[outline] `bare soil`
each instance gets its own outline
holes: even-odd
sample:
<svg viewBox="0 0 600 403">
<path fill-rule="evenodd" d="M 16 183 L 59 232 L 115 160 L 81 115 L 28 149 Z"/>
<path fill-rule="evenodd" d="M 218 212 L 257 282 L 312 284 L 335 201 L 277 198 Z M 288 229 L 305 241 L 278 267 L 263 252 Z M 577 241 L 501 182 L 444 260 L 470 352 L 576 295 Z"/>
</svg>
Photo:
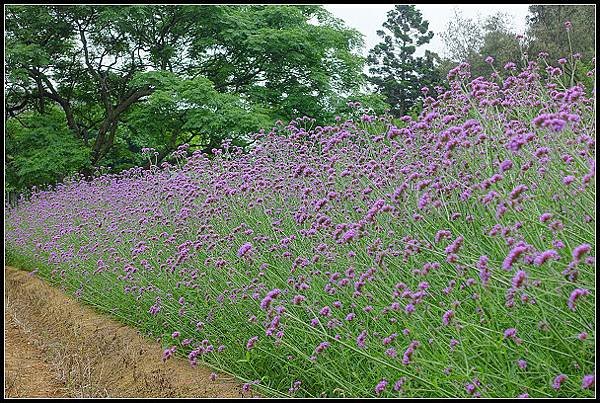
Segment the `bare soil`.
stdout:
<svg viewBox="0 0 600 403">
<path fill-rule="evenodd" d="M 34 345 L 12 317 L 5 310 L 5 397 L 67 397 L 66 388 L 54 375 L 48 364 L 43 361 L 44 352 Z"/>
<path fill-rule="evenodd" d="M 227 374 L 218 374 L 216 381 L 210 381 L 211 369 L 200 366 L 193 369 L 185 359 L 175 358 L 162 362 L 162 348 L 158 343 L 148 340 L 133 329 L 100 314 L 90 308 L 80 304 L 31 274 L 9 267 L 5 267 L 5 397 L 244 397 L 250 397 L 248 393 L 242 393 L 240 383 Z"/>
</svg>

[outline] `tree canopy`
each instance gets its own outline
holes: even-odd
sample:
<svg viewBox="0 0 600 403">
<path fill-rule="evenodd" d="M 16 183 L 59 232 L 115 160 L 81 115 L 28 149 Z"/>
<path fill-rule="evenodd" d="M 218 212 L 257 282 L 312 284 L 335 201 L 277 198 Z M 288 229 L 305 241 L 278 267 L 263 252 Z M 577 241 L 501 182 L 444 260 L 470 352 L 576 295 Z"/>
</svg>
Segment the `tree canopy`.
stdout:
<svg viewBox="0 0 600 403">
<path fill-rule="evenodd" d="M 483 19 L 467 18 L 457 9 L 441 35 L 447 52 L 447 59 L 441 63 L 442 72 L 446 72 L 458 62 L 467 61 L 471 66 L 471 71 L 474 76 L 482 76 L 492 73 L 492 67 L 484 60 L 488 57 L 493 58 L 495 66 L 500 68 L 509 62 L 523 65 L 529 61 L 538 59 L 542 54 L 547 64 L 557 65 L 559 58 L 570 58 L 576 54 L 578 59 L 577 66 L 567 66 L 567 70 L 574 67 L 578 81 L 586 81 L 585 73 L 591 69 L 592 64 L 591 60 L 595 55 L 595 11 L 593 5 L 531 5 L 527 18 L 527 28 L 525 32 L 516 32 L 511 26 L 510 16 L 500 11 Z"/>
<path fill-rule="evenodd" d="M 6 7 L 6 84 L 5 123 L 8 127 L 7 140 L 39 135 L 27 122 L 38 119 L 50 120 L 68 131 L 61 130 L 61 136 L 71 134 L 69 147 L 77 145 L 77 155 L 88 155 L 88 161 L 72 159 L 68 170 L 90 172 L 93 166 L 115 164 L 124 167 L 136 164 L 140 148 L 153 145 L 164 156 L 186 141 L 208 151 L 230 136 L 242 146 L 246 134 L 278 120 L 306 115 L 322 120 L 331 118 L 340 99 L 359 90 L 365 77 L 361 72 L 364 61 L 356 52 L 362 45 L 361 35 L 355 30 L 347 28 L 320 6 L 222 6 L 202 5 L 38 6 L 12 5 Z M 7 170 L 23 172 L 17 147 L 8 147 Z M 54 142 L 42 143 L 42 150 L 54 147 Z M 19 180 L 19 186 L 32 185 Z"/>
<path fill-rule="evenodd" d="M 581 60 L 588 61 L 595 56 L 595 5 L 533 5 L 529 7 L 528 26 L 528 35 L 531 39 L 529 52 L 533 55 L 543 52 L 548 54 L 549 59 L 553 62 L 562 57 L 568 57 L 574 53 L 581 53 Z M 572 38 L 577 38 L 575 42 L 569 43 L 565 25 L 566 21 L 570 23 L 569 29 Z"/>
<path fill-rule="evenodd" d="M 370 79 L 379 93 L 384 95 L 386 102 L 392 106 L 391 113 L 397 117 L 404 115 L 416 104 L 422 87 L 438 84 L 439 80 L 434 65 L 437 55 L 427 50 L 423 56 L 415 56 L 418 47 L 428 43 L 433 36 L 433 32 L 428 29 L 428 23 L 414 5 L 396 5 L 387 15 L 387 19 L 383 24 L 383 30 L 378 30 L 377 35 L 384 40 L 370 50 L 367 60 L 369 65 Z"/>
<path fill-rule="evenodd" d="M 445 65 L 452 67 L 456 64 L 465 61 L 471 65 L 471 72 L 474 77 L 492 74 L 492 66 L 484 60 L 488 57 L 492 57 L 496 66 L 503 66 L 509 62 L 523 64 L 523 44 L 511 27 L 509 16 L 505 13 L 498 12 L 487 17 L 475 19 L 466 17 L 459 11 L 455 10 L 453 15 L 441 36 L 446 47 L 448 61 Z"/>
</svg>

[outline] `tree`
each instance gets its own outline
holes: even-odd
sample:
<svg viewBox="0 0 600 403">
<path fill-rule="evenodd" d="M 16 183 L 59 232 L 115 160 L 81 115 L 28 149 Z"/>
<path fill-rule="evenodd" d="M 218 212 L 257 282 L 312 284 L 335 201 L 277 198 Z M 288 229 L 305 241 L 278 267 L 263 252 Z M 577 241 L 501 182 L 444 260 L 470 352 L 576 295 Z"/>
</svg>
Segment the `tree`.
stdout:
<svg viewBox="0 0 600 403">
<path fill-rule="evenodd" d="M 549 53 L 549 61 L 554 62 L 560 58 L 569 57 L 574 53 L 581 53 L 583 61 L 588 61 L 595 56 L 595 5 L 533 5 L 529 7 L 528 29 L 527 33 L 531 40 L 531 44 L 528 51 L 531 56 L 536 56 L 541 52 Z M 567 21 L 571 23 L 570 34 L 573 41 L 570 45 L 564 25 Z"/>
<path fill-rule="evenodd" d="M 447 59 L 442 64 L 445 73 L 459 63 L 465 61 L 471 65 L 471 72 L 474 77 L 481 76 L 489 76 L 493 70 L 489 63 L 484 60 L 488 57 L 492 57 L 496 67 L 503 66 L 510 61 L 522 65 L 522 48 L 516 33 L 510 28 L 510 16 L 505 13 L 498 12 L 484 19 L 474 19 L 465 17 L 459 10 L 455 9 L 454 14 L 441 36 L 446 47 Z"/>
<path fill-rule="evenodd" d="M 479 56 L 479 49 L 483 46 L 484 40 L 484 34 L 482 30 L 481 22 L 464 16 L 460 10 L 455 8 L 453 14 L 445 28 L 440 34 L 445 46 L 446 57 L 454 64 L 459 62 L 471 60 Z"/>
<path fill-rule="evenodd" d="M 529 7 L 528 28 L 523 38 L 519 39 L 510 26 L 510 19 L 507 14 L 499 12 L 483 20 L 466 18 L 457 9 L 441 36 L 445 44 L 448 58 L 442 64 L 444 73 L 460 61 L 470 62 L 473 76 L 489 75 L 493 70 L 484 60 L 489 56 L 493 57 L 496 67 L 504 66 L 509 61 L 518 64 L 524 64 L 523 52 L 531 60 L 535 60 L 540 53 L 546 53 L 548 63 L 556 65 L 558 58 L 569 58 L 575 53 L 580 53 L 581 59 L 574 68 L 578 71 L 574 76 L 579 82 L 588 79 L 585 74 L 592 66 L 590 61 L 595 55 L 595 13 L 594 6 L 572 5 L 534 5 Z M 565 24 L 568 20 L 571 26 L 567 35 Z"/>
<path fill-rule="evenodd" d="M 213 148 L 219 148 L 222 142 L 227 139 L 231 140 L 232 144 L 243 147 L 249 145 L 247 135 L 259 127 L 265 127 L 271 123 L 270 116 L 256 106 L 243 101 L 240 97 L 233 94 L 220 93 L 214 89 L 214 84 L 204 76 L 191 79 L 182 79 L 174 74 L 165 72 L 160 73 L 153 72 L 144 74 L 159 76 L 164 83 L 150 95 L 146 101 L 135 106 L 124 118 L 124 126 L 128 132 L 122 136 L 138 151 L 145 147 L 152 147 L 158 151 L 158 162 L 162 161 L 168 154 L 182 144 L 188 144 L 192 149 L 197 148 L 210 155 Z M 146 78 L 138 77 L 145 82 Z"/>
<path fill-rule="evenodd" d="M 277 119 L 290 119 L 298 115 L 306 115 L 316 118 L 322 123 L 331 117 L 332 105 L 337 97 L 353 91 L 361 85 L 363 59 L 354 53 L 362 44 L 361 35 L 356 30 L 345 28 L 340 20 L 334 18 L 320 6 L 230 6 L 218 8 L 218 19 L 210 28 L 210 36 L 199 31 L 191 47 L 194 55 L 206 55 L 199 64 L 191 69 L 193 75 L 203 75 L 212 81 L 218 91 L 242 93 L 252 102 L 270 109 Z"/>
<path fill-rule="evenodd" d="M 80 140 L 74 138 L 65 122 L 64 112 L 57 106 L 48 105 L 44 114 L 34 111 L 24 112 L 16 118 L 9 120 L 5 128 L 6 149 L 5 154 L 5 176 L 7 185 L 4 190 L 10 192 L 19 191 L 34 186 L 41 186 L 60 180 L 84 168 L 89 168 L 90 158 L 90 149 Z"/>
<path fill-rule="evenodd" d="M 89 149 L 89 163 L 81 168 L 89 173 L 93 166 L 118 162 L 118 166 L 127 166 L 139 161 L 132 157 L 139 143 L 154 144 L 166 153 L 168 147 L 176 147 L 190 135 L 193 125 L 203 124 L 200 147 L 209 149 L 230 135 L 239 138 L 241 130 L 253 131 L 268 123 L 264 118 L 267 114 L 271 121 L 307 114 L 325 121 L 333 112 L 337 98 L 360 87 L 363 59 L 354 53 L 362 42 L 359 32 L 347 28 L 320 6 L 196 6 L 192 5 L 104 6 L 11 6 L 6 7 L 6 47 L 5 124 L 24 113 L 46 114 L 54 105 L 59 108 L 73 139 Z M 149 130 L 140 130 L 141 113 L 152 113 L 158 99 L 167 102 L 166 94 L 173 94 L 186 85 L 186 96 L 193 96 L 189 85 L 207 89 L 204 108 L 196 102 L 186 111 L 186 100 L 171 98 L 170 114 L 180 114 L 191 121 L 182 123 L 180 133 L 173 127 L 161 138 Z M 213 108 L 225 113 L 214 113 L 199 120 L 199 111 Z M 233 120 L 244 123 L 233 127 Z M 165 141 L 156 145 L 152 140 Z"/>
<path fill-rule="evenodd" d="M 95 165 L 107 154 L 113 145 L 120 116 L 132 105 L 153 92 L 151 83 L 141 83 L 137 86 L 131 85 L 131 78 L 137 73 L 149 68 L 158 68 L 168 63 L 169 56 L 163 54 L 162 61 L 155 58 L 147 41 L 135 40 L 136 23 L 127 19 L 130 10 L 128 6 L 105 7 L 77 6 L 30 7 L 26 6 L 10 6 L 7 11 L 7 66 L 8 80 L 14 88 L 18 88 L 23 102 L 35 99 L 39 104 L 37 111 L 44 114 L 45 105 L 50 102 L 61 107 L 64 113 L 67 125 L 75 137 L 91 147 L 91 164 Z M 140 52 L 150 50 L 147 58 L 140 58 Z M 9 105 L 9 113 L 13 115 L 17 110 Z M 16 93 L 11 98 L 19 97 Z"/>
<path fill-rule="evenodd" d="M 396 5 L 394 9 L 388 12 L 386 21 L 383 25 L 384 30 L 378 30 L 377 35 L 384 40 L 369 51 L 367 59 L 370 75 L 369 80 L 376 88 L 379 93 L 385 96 L 386 102 L 391 105 L 391 114 L 397 117 L 404 115 L 416 102 L 421 95 L 421 87 L 435 85 L 440 81 L 434 66 L 437 55 L 427 50 L 423 57 L 414 56 L 418 46 L 429 43 L 434 33 L 428 30 L 428 22 L 423 19 L 421 14 L 414 5 Z"/>
</svg>

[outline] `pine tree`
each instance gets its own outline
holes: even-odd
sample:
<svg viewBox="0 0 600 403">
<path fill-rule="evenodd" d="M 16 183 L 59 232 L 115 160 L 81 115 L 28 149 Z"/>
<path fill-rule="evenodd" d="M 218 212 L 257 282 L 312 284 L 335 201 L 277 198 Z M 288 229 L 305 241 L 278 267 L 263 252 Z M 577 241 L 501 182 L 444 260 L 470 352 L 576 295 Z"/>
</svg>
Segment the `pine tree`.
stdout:
<svg viewBox="0 0 600 403">
<path fill-rule="evenodd" d="M 416 57 L 415 52 L 419 46 L 429 43 L 433 36 L 433 32 L 428 30 L 429 23 L 423 19 L 420 11 L 413 5 L 396 5 L 394 9 L 387 13 L 388 20 L 382 24 L 385 30 L 378 30 L 376 34 L 384 40 L 370 50 L 367 60 L 370 74 L 369 81 L 375 86 L 377 91 L 385 97 L 387 102 L 392 106 L 391 113 L 397 117 L 403 116 L 417 103 L 420 96 L 422 87 L 437 85 L 439 81 L 439 77 L 434 65 L 439 56 L 427 50 L 423 57 Z"/>
</svg>

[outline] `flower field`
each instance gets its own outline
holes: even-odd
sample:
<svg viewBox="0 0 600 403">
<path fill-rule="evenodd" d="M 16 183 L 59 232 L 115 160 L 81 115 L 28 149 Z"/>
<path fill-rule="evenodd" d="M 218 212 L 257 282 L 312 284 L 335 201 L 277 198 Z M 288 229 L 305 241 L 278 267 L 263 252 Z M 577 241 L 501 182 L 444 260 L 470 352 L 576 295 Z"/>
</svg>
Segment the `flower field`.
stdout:
<svg viewBox="0 0 600 403">
<path fill-rule="evenodd" d="M 305 117 L 256 134 L 250 153 L 226 144 L 213 158 L 180 146 L 175 163 L 99 176 L 91 181 L 74 178 L 50 190 L 38 191 L 5 212 L 7 262 L 34 271 L 74 296 L 162 341 L 165 361 L 174 355 L 187 356 L 191 365 L 207 365 L 243 380 L 245 389 L 265 396 L 346 397 L 593 397 L 595 390 L 595 94 L 581 85 L 566 85 L 561 67 L 544 67 L 542 58 L 521 72 L 509 63 L 491 77 L 470 77 L 467 63 L 454 68 L 448 76 L 450 89 L 435 97 L 426 97 L 420 117 L 395 120 L 370 115 L 354 104 L 354 117 L 322 127 Z M 143 150 L 152 162 L 153 150 Z"/>
</svg>

